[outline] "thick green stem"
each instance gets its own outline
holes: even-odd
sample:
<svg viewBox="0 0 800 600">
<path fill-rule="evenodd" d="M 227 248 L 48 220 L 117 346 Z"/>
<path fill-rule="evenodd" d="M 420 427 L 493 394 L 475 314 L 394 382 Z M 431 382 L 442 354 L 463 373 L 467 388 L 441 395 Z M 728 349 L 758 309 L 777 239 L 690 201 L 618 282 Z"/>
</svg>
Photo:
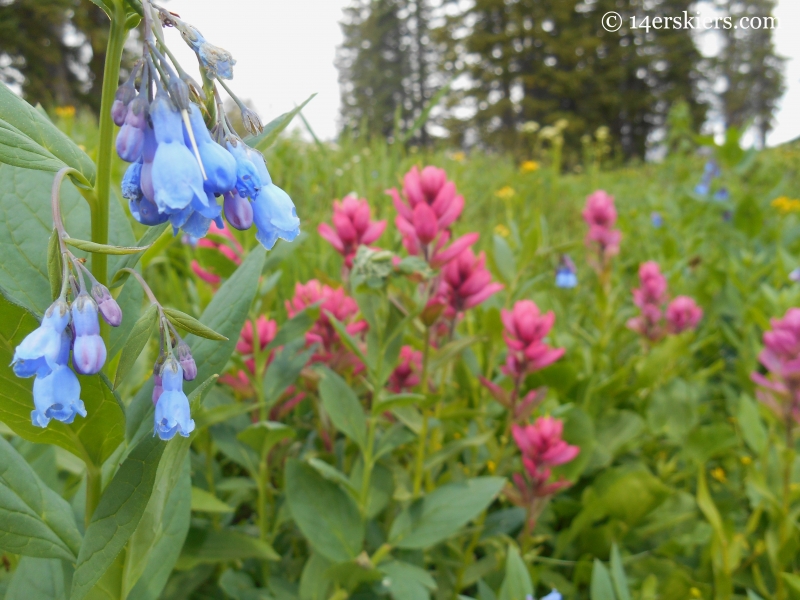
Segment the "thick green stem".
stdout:
<svg viewBox="0 0 800 600">
<path fill-rule="evenodd" d="M 113 9 L 104 70 L 101 107 L 99 122 L 100 135 L 95 186 L 96 202 L 92 208 L 91 229 L 93 242 L 104 244 L 108 244 L 109 220 L 109 205 L 115 126 L 112 120 L 111 111 L 119 81 L 119 72 L 124 46 L 127 37 L 126 16 L 121 0 L 117 0 L 113 5 Z M 95 252 L 92 256 L 92 270 L 96 279 L 105 286 L 108 282 L 107 255 Z"/>
<path fill-rule="evenodd" d="M 428 433 L 428 421 L 429 417 L 427 408 L 423 408 L 422 413 L 422 423 L 418 441 L 416 460 L 413 484 L 413 498 L 418 498 L 420 494 L 424 472 L 424 466 Z M 430 329 L 426 326 L 425 333 L 421 381 L 421 393 L 427 396 L 428 386 L 428 368 L 430 349 Z"/>
<path fill-rule="evenodd" d="M 94 511 L 98 505 L 102 492 L 102 482 L 100 469 L 93 465 L 87 463 L 86 484 L 85 525 L 88 529 Z"/>
</svg>

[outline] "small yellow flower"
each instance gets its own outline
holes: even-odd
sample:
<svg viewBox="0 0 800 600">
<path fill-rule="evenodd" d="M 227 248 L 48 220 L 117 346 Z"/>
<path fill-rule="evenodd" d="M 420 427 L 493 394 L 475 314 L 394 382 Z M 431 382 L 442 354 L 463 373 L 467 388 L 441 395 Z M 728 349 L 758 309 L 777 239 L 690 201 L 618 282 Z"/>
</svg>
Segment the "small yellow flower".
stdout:
<svg viewBox="0 0 800 600">
<path fill-rule="evenodd" d="M 506 200 L 513 198 L 516 194 L 515 190 L 509 186 L 504 186 L 504 187 L 496 191 L 495 194 L 496 197 L 501 199 Z"/>
<path fill-rule="evenodd" d="M 534 172 L 538 170 L 540 166 L 538 162 L 531 160 L 527 160 L 522 163 L 520 167 L 520 172 L 524 174 Z"/>
<path fill-rule="evenodd" d="M 743 465 L 747 466 L 753 463 L 751 456 L 740 456 L 740 461 Z"/>
<path fill-rule="evenodd" d="M 462 437 L 460 432 L 454 432 L 453 435 L 454 439 L 460 439 Z"/>
<path fill-rule="evenodd" d="M 786 196 L 780 196 L 771 202 L 772 207 L 778 210 L 778 212 L 784 215 L 796 212 L 800 212 L 800 200 L 796 199 L 791 199 Z"/>
<path fill-rule="evenodd" d="M 55 113 L 58 117 L 67 118 L 74 117 L 76 113 L 75 107 L 70 105 L 65 106 L 60 106 L 55 108 Z"/>
<path fill-rule="evenodd" d="M 721 467 L 717 467 L 712 469 L 710 473 L 713 478 L 719 482 L 724 483 L 728 480 L 725 471 Z"/>
<path fill-rule="evenodd" d="M 494 231 L 496 233 L 502 237 L 506 238 L 510 235 L 510 231 L 505 225 L 499 224 L 495 226 Z"/>
<path fill-rule="evenodd" d="M 690 594 L 692 598 L 699 598 L 703 597 L 701 592 L 698 588 L 694 587 L 690 588 Z"/>
<path fill-rule="evenodd" d="M 486 463 L 487 470 L 488 470 L 490 474 L 494 473 L 496 469 L 496 464 L 494 461 L 490 460 Z"/>
<path fill-rule="evenodd" d="M 466 157 L 465 153 L 460 151 L 453 153 L 451 157 L 454 161 L 461 163 L 465 161 Z"/>
</svg>

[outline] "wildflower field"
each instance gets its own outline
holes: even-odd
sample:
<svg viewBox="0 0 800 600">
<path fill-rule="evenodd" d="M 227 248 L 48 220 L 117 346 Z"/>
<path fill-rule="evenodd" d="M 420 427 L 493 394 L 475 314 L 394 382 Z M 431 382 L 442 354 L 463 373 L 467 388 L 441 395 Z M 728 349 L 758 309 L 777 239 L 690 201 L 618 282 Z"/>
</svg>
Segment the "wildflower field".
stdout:
<svg viewBox="0 0 800 600">
<path fill-rule="evenodd" d="M 228 87 L 234 60 L 179 17 L 155 5 L 124 2 L 113 4 L 110 49 L 142 18 L 144 55 L 120 87 L 112 64 L 99 123 L 66 107 L 49 116 L 0 86 L 0 198 L 5 226 L 0 229 L 0 424 L 0 587 L 6 599 L 98 600 L 203 599 L 262 600 L 426 599 L 527 600 L 789 600 L 800 598 L 800 463 L 795 435 L 800 416 L 800 149 L 792 144 L 759 152 L 741 149 L 736 129 L 720 144 L 687 132 L 660 163 L 622 165 L 611 159 L 603 131 L 587 132 L 582 159 L 562 163 L 560 124 L 543 129 L 527 159 L 342 138 L 336 145 L 285 131 L 302 106 L 265 125 Z M 196 83 L 169 52 L 167 37 L 196 51 L 202 83 Z M 220 100 L 224 89 L 239 107 L 243 130 L 237 133 Z"/>
</svg>

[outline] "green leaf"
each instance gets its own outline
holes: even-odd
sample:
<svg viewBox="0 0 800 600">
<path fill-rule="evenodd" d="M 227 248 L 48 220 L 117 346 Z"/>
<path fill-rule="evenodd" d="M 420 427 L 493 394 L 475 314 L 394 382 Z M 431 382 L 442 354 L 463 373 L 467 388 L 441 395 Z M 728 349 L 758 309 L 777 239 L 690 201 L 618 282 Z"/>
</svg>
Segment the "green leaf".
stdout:
<svg viewBox="0 0 800 600">
<path fill-rule="evenodd" d="M 301 104 L 292 110 L 281 115 L 266 125 L 261 133 L 256 136 L 250 137 L 244 140 L 247 145 L 260 151 L 263 152 L 273 144 L 294 118 L 317 94 L 313 94 Z"/>
<path fill-rule="evenodd" d="M 344 323 L 340 322 L 334 315 L 327 311 L 326 312 L 329 321 L 339 335 L 341 341 L 345 346 L 349 350 L 355 354 L 358 359 L 371 370 L 375 369 L 376 356 L 373 354 L 365 355 L 356 339 L 351 336 Z"/>
<path fill-rule="evenodd" d="M 267 368 L 263 381 L 264 398 L 268 406 L 273 406 L 289 386 L 295 383 L 301 372 L 313 354 L 315 349 L 304 350 L 305 340 L 300 338 L 286 345 L 281 352 L 275 353 L 274 358 Z"/>
<path fill-rule="evenodd" d="M 53 230 L 48 243 L 48 253 L 47 257 L 48 277 L 50 284 L 51 296 L 54 301 L 60 294 L 62 279 L 62 260 L 57 231 Z"/>
<path fill-rule="evenodd" d="M 196 512 L 217 513 L 229 513 L 234 511 L 234 508 L 219 499 L 214 495 L 200 488 L 191 487 L 191 510 Z"/>
<path fill-rule="evenodd" d="M 506 239 L 498 234 L 493 235 L 494 252 L 493 257 L 495 265 L 505 283 L 510 284 L 514 281 L 517 272 L 516 263 L 513 253 Z"/>
<path fill-rule="evenodd" d="M 253 424 L 237 435 L 238 439 L 254 449 L 259 456 L 263 456 L 276 444 L 284 440 L 293 438 L 296 434 L 294 429 L 281 423 L 268 421 L 262 421 Z"/>
<path fill-rule="evenodd" d="M 158 524 L 158 530 L 155 542 L 146 554 L 147 565 L 126 600 L 157 600 L 162 597 L 162 592 L 179 557 L 190 526 L 191 482 L 189 460 L 184 458 L 182 472 L 177 483 L 170 493 L 165 503 L 165 510 Z M 135 532 L 127 551 L 130 552 L 137 534 Z M 156 489 L 161 477 L 157 476 Z M 137 530 L 142 527 L 143 518 Z M 166 463 L 166 455 L 161 462 Z M 149 512 L 149 505 L 145 515 Z"/>
<path fill-rule="evenodd" d="M 396 423 L 380 436 L 375 453 L 375 461 L 384 455 L 394 451 L 395 449 L 416 439 L 416 436 L 402 424 Z"/>
<path fill-rule="evenodd" d="M 187 314 L 175 309 L 164 307 L 163 310 L 165 316 L 175 326 L 183 329 L 188 332 L 203 338 L 216 341 L 228 341 L 227 337 L 214 331 L 214 330 L 204 325 L 199 321 L 193 317 Z"/>
<path fill-rule="evenodd" d="M 95 176 L 95 164 L 68 136 L 63 133 L 46 117 L 14 93 L 4 84 L 0 83 L 0 162 L 17 167 L 55 172 L 68 165 L 80 173 L 88 184 L 94 185 Z"/>
<path fill-rule="evenodd" d="M 307 462 L 312 467 L 325 479 L 338 485 L 346 492 L 347 492 L 356 500 L 357 493 L 356 489 L 346 475 L 333 466 L 317 458 L 310 458 Z"/>
<path fill-rule="evenodd" d="M 498 596 L 498 600 L 521 600 L 533 595 L 533 586 L 527 569 L 515 545 L 509 545 L 506 561 L 505 576 Z"/>
<path fill-rule="evenodd" d="M 159 461 L 166 446 L 158 437 L 146 437 L 136 446 L 122 464 L 104 492 L 93 515 L 80 550 L 72 583 L 71 600 L 82 600 L 111 565 L 135 531 L 144 513 L 153 490 Z"/>
<path fill-rule="evenodd" d="M 280 559 L 279 555 L 266 542 L 232 529 L 216 530 L 194 530 L 190 531 L 179 560 L 176 566 L 177 570 L 188 570 L 200 564 L 211 564 L 221 562 L 227 562 L 252 558 L 271 561 Z"/>
<path fill-rule="evenodd" d="M 320 312 L 319 304 L 308 307 L 289 320 L 280 328 L 272 342 L 266 348 L 266 350 L 272 350 L 286 345 L 292 341 L 297 339 L 304 335 L 314 324 L 318 320 Z"/>
<path fill-rule="evenodd" d="M 135 253 L 126 256 L 118 261 L 116 268 L 116 272 L 111 282 L 110 288 L 115 288 L 121 286 L 131 274 L 121 269 L 126 268 L 133 269 L 142 257 L 142 253 Z M 164 223 L 153 227 L 149 227 L 144 235 L 137 241 L 136 246 L 141 247 L 151 247 L 169 227 L 169 223 Z"/>
<path fill-rule="evenodd" d="M 393 600 L 424 600 L 430 597 L 430 593 L 436 590 L 437 586 L 435 581 L 428 571 L 417 566 L 396 560 L 380 564 L 378 568 L 385 574 L 389 581 L 385 584 Z"/>
<path fill-rule="evenodd" d="M 415 549 L 428 548 L 456 534 L 461 527 L 476 517 L 489 506 L 502 489 L 506 479 L 497 477 L 480 477 L 461 482 L 447 484 L 435 490 L 425 497 L 413 503 L 399 514 L 392 525 L 389 536 L 390 543 L 400 548 Z"/>
<path fill-rule="evenodd" d="M 739 408 L 737 416 L 738 425 L 741 429 L 744 439 L 747 444 L 756 454 L 760 454 L 765 450 L 767 442 L 767 434 L 765 426 L 760 416 L 756 403 L 750 398 L 743 394 L 740 399 Z"/>
<path fill-rule="evenodd" d="M 310 466 L 295 459 L 290 459 L 286 466 L 286 499 L 294 521 L 316 552 L 336 563 L 354 559 L 361 551 L 365 533 L 365 527 L 354 501 L 335 484 L 328 481 L 319 474 Z"/>
<path fill-rule="evenodd" d="M 631 600 L 627 579 L 623 566 L 621 556 L 616 542 L 612 547 L 610 562 L 612 583 L 618 600 Z"/>
<path fill-rule="evenodd" d="M 118 388 L 121 383 L 125 378 L 145 347 L 151 335 L 156 329 L 158 325 L 158 309 L 156 305 L 151 305 L 137 321 L 132 330 L 123 348 L 115 376 L 114 388 Z"/>
<path fill-rule="evenodd" d="M 367 439 L 367 426 L 363 408 L 354 392 L 339 375 L 325 368 L 322 372 L 322 378 L 319 384 L 319 391 L 323 406 L 336 428 L 358 444 L 363 451 L 366 447 Z"/>
<path fill-rule="evenodd" d="M 39 326 L 38 321 L 26 310 L 10 302 L 0 292 L 0 420 L 19 436 L 31 442 L 54 444 L 99 467 L 119 445 L 123 438 L 124 430 L 124 417 L 122 407 L 103 375 L 78 376 L 81 387 L 81 397 L 88 413 L 86 419 L 79 416 L 69 425 L 53 420 L 46 429 L 33 426 L 30 415 L 33 408 L 32 389 L 33 379 L 21 379 L 15 376 L 10 366 L 14 349 L 26 335 Z"/>
<path fill-rule="evenodd" d="M 245 572 L 228 569 L 220 576 L 218 583 L 219 587 L 226 595 L 234 600 L 274 600 L 272 595 L 266 588 L 257 588 L 254 583 L 251 577 Z"/>
<path fill-rule="evenodd" d="M 5 595 L 5 600 L 68 600 L 67 591 L 65 585 L 65 575 L 64 570 L 71 568 L 60 560 L 28 557 L 22 557 L 14 572 Z"/>
<path fill-rule="evenodd" d="M 426 396 L 422 394 L 412 393 L 400 393 L 396 394 L 390 394 L 382 397 L 380 402 L 375 404 L 372 409 L 373 414 L 380 414 L 394 409 L 399 407 L 414 406 L 422 404 L 426 401 Z"/>
<path fill-rule="evenodd" d="M 618 600 L 615 595 L 610 575 L 608 571 L 601 561 L 594 559 L 590 588 L 590 600 Z"/>
<path fill-rule="evenodd" d="M 71 238 L 65 238 L 64 242 L 71 246 L 87 252 L 110 255 L 128 255 L 146 251 L 147 247 L 125 247 L 102 244 L 84 240 Z"/>
<path fill-rule="evenodd" d="M 42 558 L 53 558 L 74 561 L 80 548 L 81 538 L 71 507 L 63 498 L 47 487 L 26 461 L 4 438 L 0 437 L 0 548 L 5 551 L 21 555 Z"/>
</svg>

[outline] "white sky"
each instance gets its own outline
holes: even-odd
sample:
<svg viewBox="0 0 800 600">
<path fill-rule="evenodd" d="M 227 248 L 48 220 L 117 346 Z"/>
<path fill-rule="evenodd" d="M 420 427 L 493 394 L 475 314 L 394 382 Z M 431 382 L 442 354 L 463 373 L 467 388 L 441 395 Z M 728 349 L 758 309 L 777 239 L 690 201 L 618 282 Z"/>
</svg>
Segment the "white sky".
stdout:
<svg viewBox="0 0 800 600">
<path fill-rule="evenodd" d="M 334 65 L 336 47 L 343 41 L 339 22 L 348 0 L 210 0 L 165 0 L 164 5 L 198 28 L 209 41 L 229 50 L 237 60 L 232 88 L 241 98 L 251 100 L 265 122 L 288 110 L 315 92 L 319 94 L 304 110 L 304 115 L 320 139 L 334 138 L 337 130 L 339 103 L 338 73 Z M 788 91 L 782 99 L 776 125 L 768 140 L 770 145 L 781 143 L 800 136 L 800 0 L 779 0 L 775 15 L 781 24 L 774 34 L 778 52 L 788 58 L 785 75 Z M 171 50 L 178 51 L 181 62 L 188 71 L 194 60 L 176 32 L 167 32 Z"/>
</svg>

